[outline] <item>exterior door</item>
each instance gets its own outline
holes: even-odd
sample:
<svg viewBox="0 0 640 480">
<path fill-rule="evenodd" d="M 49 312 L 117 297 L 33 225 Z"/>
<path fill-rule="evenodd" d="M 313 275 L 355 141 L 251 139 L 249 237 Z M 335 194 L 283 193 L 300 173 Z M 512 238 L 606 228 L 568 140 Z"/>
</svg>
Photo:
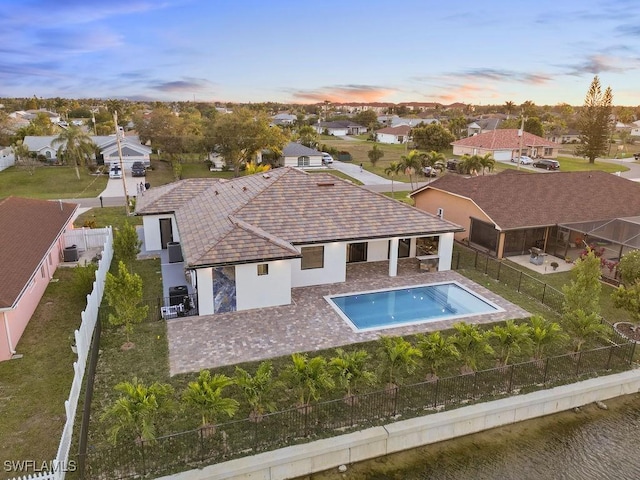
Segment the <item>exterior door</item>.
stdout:
<svg viewBox="0 0 640 480">
<path fill-rule="evenodd" d="M 367 242 L 362 242 L 360 243 L 352 243 L 348 244 L 347 249 L 347 263 L 366 262 L 367 258 Z"/>
<path fill-rule="evenodd" d="M 173 242 L 172 227 L 171 218 L 164 218 L 159 220 L 161 241 L 162 249 L 167 249 L 167 242 Z"/>
</svg>

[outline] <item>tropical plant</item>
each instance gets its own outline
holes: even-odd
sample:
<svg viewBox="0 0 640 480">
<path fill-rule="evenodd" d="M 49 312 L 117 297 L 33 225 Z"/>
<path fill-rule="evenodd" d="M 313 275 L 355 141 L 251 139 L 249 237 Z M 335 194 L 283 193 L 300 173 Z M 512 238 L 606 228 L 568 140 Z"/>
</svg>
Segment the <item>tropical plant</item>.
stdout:
<svg viewBox="0 0 640 480">
<path fill-rule="evenodd" d="M 122 261 L 130 268 L 133 264 L 141 250 L 142 242 L 139 238 L 135 226 L 126 220 L 116 232 L 113 242 L 113 247 L 115 258 Z"/>
<path fill-rule="evenodd" d="M 617 266 L 617 269 L 620 274 L 623 285 L 634 285 L 640 278 L 640 250 L 633 250 L 623 255 L 620 260 Z"/>
<path fill-rule="evenodd" d="M 245 168 L 245 173 L 246 175 L 250 175 L 254 174 L 268 171 L 271 167 L 271 165 L 267 163 L 262 163 L 258 164 L 257 162 L 247 162 Z"/>
<path fill-rule="evenodd" d="M 394 177 L 399 174 L 402 170 L 402 165 L 400 162 L 392 161 L 386 169 L 385 167 L 385 174 L 391 177 L 392 183 L 392 196 L 394 192 Z"/>
<path fill-rule="evenodd" d="M 483 168 L 481 161 L 481 157 L 478 155 L 470 155 L 466 154 L 462 156 L 459 169 L 464 173 L 467 174 L 477 175 L 479 171 Z"/>
<path fill-rule="evenodd" d="M 275 381 L 273 377 L 273 364 L 269 361 L 262 361 L 253 375 L 239 367 L 235 368 L 235 383 L 240 389 L 245 399 L 251 408 L 251 416 L 255 419 L 260 419 L 266 411 L 274 411 L 276 407 L 275 400 L 273 396 L 274 389 L 280 386 L 280 382 Z"/>
<path fill-rule="evenodd" d="M 367 155 L 372 165 L 375 167 L 376 163 L 385 155 L 384 151 L 377 146 L 379 145 L 374 144 L 371 150 L 369 150 Z"/>
<path fill-rule="evenodd" d="M 594 313 L 588 314 L 582 310 L 577 310 L 567 317 L 566 328 L 570 335 L 574 343 L 575 348 L 575 352 L 579 352 L 584 344 L 589 341 L 602 340 L 606 341 L 609 337 L 609 328 L 602 322 L 598 315 Z"/>
<path fill-rule="evenodd" d="M 464 364 L 465 368 L 469 371 L 475 371 L 480 360 L 486 356 L 494 354 L 494 350 L 489 343 L 490 332 L 482 332 L 477 325 L 468 324 L 464 322 L 460 322 L 453 325 L 456 332 L 453 336 L 453 342 L 457 349 Z"/>
<path fill-rule="evenodd" d="M 223 374 L 215 374 L 212 376 L 210 370 L 201 370 L 196 381 L 189 382 L 183 393 L 182 397 L 186 405 L 196 410 L 201 417 L 201 426 L 204 427 L 215 425 L 218 416 L 224 414 L 229 417 L 233 417 L 238 409 L 239 404 L 235 399 L 222 397 L 225 388 L 234 384 L 234 380 Z"/>
<path fill-rule="evenodd" d="M 79 166 L 84 166 L 91 158 L 95 154 L 96 146 L 87 133 L 75 126 L 70 126 L 61 132 L 56 138 L 52 140 L 52 146 L 59 145 L 57 155 L 59 159 L 63 158 L 74 163 L 77 178 L 80 179 Z"/>
<path fill-rule="evenodd" d="M 482 175 L 485 175 L 485 170 L 492 171 L 495 165 L 495 161 L 491 153 L 487 153 L 484 155 L 479 157 L 478 161 L 481 166 L 482 170 Z"/>
<path fill-rule="evenodd" d="M 106 278 L 104 295 L 107 303 L 113 310 L 108 316 L 109 323 L 115 326 L 124 325 L 124 330 L 126 335 L 127 347 L 132 347 L 133 345 L 130 341 L 130 336 L 133 331 L 133 325 L 139 323 L 147 316 L 149 307 L 148 305 L 140 305 L 142 301 L 142 291 L 143 283 L 141 278 L 138 274 L 130 273 L 123 261 L 118 261 L 118 275 L 107 272 Z"/>
<path fill-rule="evenodd" d="M 569 340 L 569 336 L 563 332 L 562 328 L 558 323 L 549 321 L 538 315 L 533 315 L 530 320 L 531 330 L 530 334 L 533 345 L 533 355 L 536 360 L 542 359 L 545 354 L 547 349 L 557 344 L 563 343 Z"/>
<path fill-rule="evenodd" d="M 96 280 L 96 272 L 98 267 L 96 263 L 90 262 L 84 265 L 78 264 L 74 269 L 73 284 L 72 282 L 74 293 L 80 298 L 85 299 L 88 294 L 90 294 L 93 288 L 93 284 Z"/>
<path fill-rule="evenodd" d="M 436 377 L 441 366 L 447 364 L 450 360 L 459 358 L 460 355 L 454 343 L 454 338 L 451 336 L 443 336 L 438 330 L 427 335 L 423 334 L 417 334 L 417 345 L 421 352 L 423 358 L 429 366 L 432 375 Z"/>
<path fill-rule="evenodd" d="M 169 409 L 174 388 L 167 384 L 156 382 L 149 386 L 144 384 L 135 377 L 131 382 L 120 382 L 113 388 L 122 395 L 104 411 L 101 420 L 112 424 L 108 431 L 110 441 L 115 445 L 122 432 L 132 433 L 136 441 L 154 441 L 156 437 L 156 421 L 160 413 Z"/>
<path fill-rule="evenodd" d="M 339 348 L 335 350 L 337 355 L 329 360 L 329 369 L 336 375 L 339 385 L 346 390 L 347 397 L 352 397 L 354 393 L 357 393 L 358 386 L 362 384 L 371 384 L 375 382 L 376 378 L 375 374 L 367 370 L 367 363 L 369 359 L 369 354 L 364 350 L 357 350 L 349 352 Z"/>
<path fill-rule="evenodd" d="M 613 303 L 616 308 L 620 308 L 626 311 L 636 323 L 640 322 L 640 279 L 638 279 L 632 284 L 625 284 L 618 287 L 612 294 Z"/>
<path fill-rule="evenodd" d="M 402 168 L 407 175 L 409 176 L 412 187 L 412 190 L 414 187 L 414 176 L 419 169 L 420 171 L 422 164 L 422 157 L 425 155 L 417 150 L 411 150 L 408 154 L 401 157 L 401 162 Z"/>
<path fill-rule="evenodd" d="M 298 395 L 299 406 L 304 407 L 308 406 L 312 400 L 319 400 L 321 393 L 324 389 L 330 389 L 334 387 L 334 382 L 327 368 L 326 360 L 321 356 L 317 356 L 310 359 L 306 354 L 294 353 L 292 356 L 292 363 L 285 370 L 284 375 L 289 381 Z"/>
<path fill-rule="evenodd" d="M 445 170 L 446 164 L 446 159 L 443 153 L 435 151 L 430 151 L 422 156 L 422 166 L 431 168 L 433 170 L 441 172 Z"/>
<path fill-rule="evenodd" d="M 526 323 L 516 324 L 514 320 L 507 320 L 504 325 L 496 325 L 490 332 L 491 338 L 495 340 L 498 360 L 504 366 L 508 365 L 510 357 L 527 351 L 532 346 L 531 331 L 531 326 Z"/>
<path fill-rule="evenodd" d="M 390 386 L 398 386 L 404 375 L 409 375 L 413 373 L 418 365 L 417 359 L 422 356 L 421 351 L 402 337 L 395 337 L 381 336 L 379 340 L 378 354 L 381 360 L 382 376 L 388 376 Z"/>
</svg>

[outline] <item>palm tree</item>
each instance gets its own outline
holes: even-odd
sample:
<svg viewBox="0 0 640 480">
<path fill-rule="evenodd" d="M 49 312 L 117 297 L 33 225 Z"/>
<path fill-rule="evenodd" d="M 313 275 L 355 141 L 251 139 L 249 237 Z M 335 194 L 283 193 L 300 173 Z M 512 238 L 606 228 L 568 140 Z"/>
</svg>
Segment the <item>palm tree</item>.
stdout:
<svg viewBox="0 0 640 480">
<path fill-rule="evenodd" d="M 531 327 L 531 337 L 533 344 L 533 351 L 534 359 L 539 360 L 544 356 L 546 349 L 552 345 L 565 342 L 569 340 L 569 336 L 564 333 L 559 323 L 546 321 L 542 316 L 536 315 L 531 317 L 530 321 Z"/>
<path fill-rule="evenodd" d="M 442 152 L 431 151 L 426 154 L 422 156 L 422 167 L 429 167 L 433 170 L 441 172 L 445 170 L 446 164 L 446 158 Z"/>
<path fill-rule="evenodd" d="M 401 157 L 401 164 L 405 174 L 409 175 L 411 184 L 413 191 L 414 185 L 413 179 L 417 170 L 421 169 L 423 154 L 417 150 L 411 150 L 408 154 Z"/>
<path fill-rule="evenodd" d="M 183 393 L 183 399 L 185 403 L 196 410 L 201 417 L 202 427 L 206 427 L 215 423 L 217 415 L 224 414 L 230 417 L 234 416 L 239 406 L 236 400 L 222 397 L 224 389 L 228 386 L 234 384 L 234 380 L 223 374 L 216 374 L 212 376 L 210 370 L 201 370 L 197 380 L 189 383 Z"/>
<path fill-rule="evenodd" d="M 272 394 L 274 389 L 281 384 L 273 380 L 273 367 L 271 361 L 262 361 L 253 376 L 246 371 L 238 366 L 235 370 L 235 382 L 242 392 L 246 401 L 252 409 L 250 416 L 257 420 L 261 419 L 265 411 L 275 411 L 275 402 Z"/>
<path fill-rule="evenodd" d="M 514 110 L 516 108 L 516 104 L 512 101 L 506 101 L 505 104 L 505 111 L 507 115 L 510 115 Z"/>
<path fill-rule="evenodd" d="M 531 335 L 532 327 L 525 323 L 517 324 L 512 320 L 507 320 L 504 325 L 497 325 L 490 331 L 491 335 L 496 341 L 498 349 L 498 360 L 504 366 L 508 365 L 509 358 L 513 355 L 518 354 L 532 346 L 532 342 Z"/>
<path fill-rule="evenodd" d="M 607 340 L 609 335 L 609 331 L 605 324 L 602 323 L 598 315 L 594 313 L 587 314 L 580 309 L 569 314 L 565 314 L 563 318 L 568 321 L 567 327 L 575 345 L 575 352 L 579 352 L 584 344 L 589 341 L 598 339 Z"/>
<path fill-rule="evenodd" d="M 390 176 L 392 181 L 392 197 L 394 194 L 394 178 L 401 170 L 402 172 L 402 165 L 400 162 L 392 161 L 386 169 L 385 167 L 385 174 Z"/>
<path fill-rule="evenodd" d="M 454 324 L 455 333 L 453 342 L 460 354 L 460 356 L 464 363 L 465 368 L 469 371 L 476 371 L 479 360 L 486 355 L 491 355 L 495 352 L 488 341 L 489 333 L 480 331 L 477 325 L 473 325 L 462 322 Z"/>
<path fill-rule="evenodd" d="M 89 136 L 78 127 L 72 125 L 61 132 L 59 136 L 52 140 L 52 146 L 59 145 L 57 155 L 59 159 L 63 157 L 68 161 L 70 160 L 74 162 L 77 178 L 80 179 L 79 166 L 83 166 L 90 160 L 92 155 L 95 154 L 96 146 Z"/>
<path fill-rule="evenodd" d="M 479 158 L 478 160 L 482 168 L 482 175 L 485 175 L 485 169 L 487 169 L 491 172 L 493 169 L 495 165 L 495 161 L 491 153 L 487 153 L 483 156 L 478 156 Z"/>
<path fill-rule="evenodd" d="M 423 355 L 420 350 L 412 345 L 401 337 L 393 337 L 381 336 L 379 340 L 380 345 L 378 351 L 382 361 L 382 368 L 383 372 L 388 374 L 389 386 L 397 386 L 403 375 L 413 373 L 418 365 L 417 359 Z"/>
<path fill-rule="evenodd" d="M 306 354 L 293 353 L 292 356 L 292 362 L 285 371 L 285 377 L 287 377 L 297 391 L 299 396 L 299 407 L 306 407 L 310 404 L 311 400 L 319 400 L 322 389 L 328 389 L 333 388 L 334 383 L 328 371 L 325 359 L 321 356 L 313 357 L 310 360 Z"/>
<path fill-rule="evenodd" d="M 110 440 L 113 444 L 117 443 L 118 438 L 123 431 L 127 431 L 133 433 L 136 441 L 153 441 L 156 437 L 156 427 L 155 423 L 158 415 L 170 405 L 170 397 L 173 393 L 173 388 L 169 385 L 156 382 L 149 386 L 144 385 L 135 376 L 131 382 L 120 382 L 113 388 L 122 394 L 103 414 L 101 420 L 113 423 L 108 432 Z"/>
<path fill-rule="evenodd" d="M 454 338 L 450 336 L 448 337 L 442 336 L 440 332 L 436 331 L 428 335 L 422 334 L 417 335 L 418 342 L 417 345 L 422 352 L 422 356 L 430 366 L 432 376 L 437 378 L 437 372 L 442 365 L 447 363 L 450 359 L 459 358 L 460 354 L 457 349 L 454 343 Z"/>
<path fill-rule="evenodd" d="M 461 168 L 464 173 L 469 174 L 473 174 L 477 175 L 478 171 L 483 167 L 481 163 L 480 158 L 477 154 L 472 156 L 465 154 L 462 158 L 461 164 Z"/>
<path fill-rule="evenodd" d="M 336 356 L 330 359 L 329 366 L 338 379 L 338 383 L 345 389 L 347 398 L 351 398 L 356 391 L 359 384 L 372 384 L 376 378 L 374 374 L 366 369 L 369 358 L 369 354 L 364 350 L 357 350 L 352 352 L 348 352 L 340 348 L 336 349 Z"/>
</svg>

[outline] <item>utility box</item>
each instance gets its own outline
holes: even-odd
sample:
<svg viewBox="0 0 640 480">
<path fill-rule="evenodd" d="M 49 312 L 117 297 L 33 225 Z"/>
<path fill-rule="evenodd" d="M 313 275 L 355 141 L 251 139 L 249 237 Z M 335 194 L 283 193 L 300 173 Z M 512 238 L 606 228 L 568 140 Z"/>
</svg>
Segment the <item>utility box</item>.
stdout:
<svg viewBox="0 0 640 480">
<path fill-rule="evenodd" d="M 183 304 L 185 303 L 185 297 L 188 302 L 188 287 L 185 285 L 181 285 L 179 286 L 174 286 L 169 288 L 169 305 L 172 306 Z"/>
<path fill-rule="evenodd" d="M 352 161 L 352 157 L 350 153 L 346 151 L 340 151 L 338 154 L 338 160 L 342 162 L 350 162 Z"/>
<path fill-rule="evenodd" d="M 183 257 L 180 242 L 168 242 L 167 245 L 168 255 L 169 259 L 169 263 L 175 263 L 183 261 Z"/>
<path fill-rule="evenodd" d="M 63 256 L 64 262 L 77 262 L 79 259 L 78 249 L 76 245 L 71 245 L 73 246 L 65 247 L 63 251 Z"/>
</svg>

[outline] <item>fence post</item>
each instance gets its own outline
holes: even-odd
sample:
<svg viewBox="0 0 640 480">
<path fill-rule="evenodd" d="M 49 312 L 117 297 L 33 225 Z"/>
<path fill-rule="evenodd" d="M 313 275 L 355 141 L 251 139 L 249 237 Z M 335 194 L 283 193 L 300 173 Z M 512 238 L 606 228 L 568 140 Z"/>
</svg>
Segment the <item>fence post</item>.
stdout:
<svg viewBox="0 0 640 480">
<path fill-rule="evenodd" d="M 619 347 L 609 346 L 609 354 L 605 369 L 608 370 L 610 369 L 610 363 L 613 351 L 613 348 L 617 348 Z"/>
<path fill-rule="evenodd" d="M 474 264 L 474 269 L 477 269 L 478 251 L 475 251 Z"/>
<path fill-rule="evenodd" d="M 436 384 L 434 400 L 434 408 L 437 408 L 438 404 L 439 385 L 439 379 L 436 379 Z"/>
<path fill-rule="evenodd" d="M 581 355 L 582 353 L 580 350 L 578 353 L 578 359 L 576 363 L 576 370 L 575 375 L 576 377 L 579 376 L 579 371 L 581 359 Z"/>
<path fill-rule="evenodd" d="M 397 409 L 398 395 L 399 389 L 400 387 L 396 385 L 394 388 L 394 395 L 393 404 L 394 402 L 393 411 L 393 415 L 396 416 L 397 414 Z"/>
<path fill-rule="evenodd" d="M 545 367 L 543 379 L 543 385 L 547 386 L 546 385 L 547 381 L 547 377 L 549 361 L 549 357 L 547 357 L 545 363 Z"/>
<path fill-rule="evenodd" d="M 509 378 L 509 383 L 507 392 L 509 393 L 512 391 L 512 387 L 513 377 L 514 373 L 515 365 L 512 364 Z"/>
<path fill-rule="evenodd" d="M 546 290 L 547 283 L 543 283 L 543 290 L 541 302 L 543 305 L 545 304 L 544 301 Z"/>
<path fill-rule="evenodd" d="M 488 255 L 486 258 L 484 274 L 487 275 L 488 270 L 488 266 L 489 258 Z"/>
<path fill-rule="evenodd" d="M 500 279 L 500 275 L 502 262 L 500 260 L 498 263 L 498 269 L 496 279 L 497 280 L 499 281 Z"/>
<path fill-rule="evenodd" d="M 520 272 L 518 284 L 517 290 L 519 294 L 521 289 L 521 284 L 523 273 L 521 270 Z"/>
</svg>

